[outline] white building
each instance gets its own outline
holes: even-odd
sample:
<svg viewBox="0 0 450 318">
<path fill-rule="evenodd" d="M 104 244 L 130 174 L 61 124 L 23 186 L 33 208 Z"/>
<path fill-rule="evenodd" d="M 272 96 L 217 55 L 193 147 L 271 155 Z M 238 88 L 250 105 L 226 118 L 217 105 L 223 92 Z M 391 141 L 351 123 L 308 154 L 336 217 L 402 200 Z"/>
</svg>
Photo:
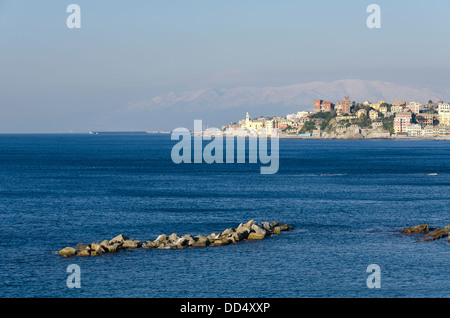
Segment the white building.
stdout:
<svg viewBox="0 0 450 318">
<path fill-rule="evenodd" d="M 421 125 L 419 124 L 412 124 L 408 126 L 407 125 L 406 132 L 407 130 L 407 135 L 411 137 L 418 137 L 423 136 L 423 130 Z"/>
<path fill-rule="evenodd" d="M 438 112 L 439 116 L 439 124 L 445 126 L 450 126 L 450 104 L 446 103 L 447 104 L 441 103 L 443 104 L 439 104 Z"/>
<path fill-rule="evenodd" d="M 406 107 L 410 109 L 412 113 L 417 114 L 419 114 L 421 109 L 422 109 L 423 104 L 420 102 L 410 102 L 408 106 Z"/>
</svg>

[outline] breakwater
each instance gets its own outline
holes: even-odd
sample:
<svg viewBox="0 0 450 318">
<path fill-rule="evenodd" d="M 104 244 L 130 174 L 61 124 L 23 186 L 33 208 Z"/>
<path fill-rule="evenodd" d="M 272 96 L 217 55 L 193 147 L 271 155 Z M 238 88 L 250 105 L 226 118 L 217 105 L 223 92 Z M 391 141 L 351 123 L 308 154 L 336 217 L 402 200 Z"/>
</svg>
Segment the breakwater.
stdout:
<svg viewBox="0 0 450 318">
<path fill-rule="evenodd" d="M 409 234 L 423 234 L 422 241 L 428 242 L 431 241 L 437 240 L 443 238 L 447 238 L 447 241 L 450 242 L 450 226 L 442 227 L 444 228 L 431 227 L 427 224 L 419 224 L 421 225 L 414 226 L 407 228 L 401 230 L 402 233 Z"/>
<path fill-rule="evenodd" d="M 209 235 L 199 235 L 193 236 L 189 234 L 181 236 L 176 233 L 168 235 L 162 234 L 152 241 L 144 241 L 134 240 L 122 234 L 117 236 L 110 240 L 105 240 L 101 242 L 95 242 L 88 244 L 80 243 L 74 247 L 66 247 L 59 251 L 59 255 L 64 257 L 77 256 L 81 256 L 85 257 L 92 256 L 98 256 L 107 253 L 115 253 L 121 250 L 141 248 L 148 249 L 154 248 L 161 249 L 182 249 L 190 247 L 209 247 L 222 246 L 236 243 L 247 240 L 261 240 L 271 236 L 280 234 L 283 231 L 289 231 L 294 229 L 286 224 L 280 225 L 278 221 L 257 223 L 253 220 L 239 224 L 238 228 L 228 228 L 219 233 L 213 233 Z"/>
</svg>

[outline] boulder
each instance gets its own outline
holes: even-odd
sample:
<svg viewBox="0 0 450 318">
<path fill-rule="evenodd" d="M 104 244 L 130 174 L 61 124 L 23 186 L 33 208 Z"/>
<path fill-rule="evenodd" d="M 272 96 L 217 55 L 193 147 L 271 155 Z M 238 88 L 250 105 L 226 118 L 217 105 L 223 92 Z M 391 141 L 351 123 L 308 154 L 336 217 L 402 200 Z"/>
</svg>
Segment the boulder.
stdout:
<svg viewBox="0 0 450 318">
<path fill-rule="evenodd" d="M 148 242 L 144 242 L 142 245 L 142 249 L 143 248 L 147 249 L 155 247 L 155 243 L 150 241 L 146 241 Z"/>
<path fill-rule="evenodd" d="M 172 234 L 166 239 L 170 242 L 175 242 L 181 237 L 179 236 L 175 233 Z"/>
<path fill-rule="evenodd" d="M 110 240 L 109 243 L 110 245 L 116 243 L 122 243 L 127 240 L 130 240 L 130 238 L 121 234 L 122 235 L 119 235 Z"/>
<path fill-rule="evenodd" d="M 294 229 L 293 227 L 287 225 L 287 224 L 283 224 L 279 226 L 281 231 L 290 231 Z"/>
<path fill-rule="evenodd" d="M 185 248 L 188 242 L 185 238 L 181 237 L 175 242 L 174 243 L 178 249 Z"/>
<path fill-rule="evenodd" d="M 228 238 L 225 238 L 221 239 L 217 239 L 212 243 L 209 245 L 213 247 L 216 246 L 222 246 L 227 245 L 232 243 L 232 240 Z"/>
<path fill-rule="evenodd" d="M 250 228 L 241 226 L 237 229 L 235 234 L 237 235 L 234 237 L 236 241 L 238 241 L 242 240 L 247 239 L 249 234 L 250 234 L 251 230 Z"/>
<path fill-rule="evenodd" d="M 105 249 L 110 253 L 114 253 L 118 251 L 119 250 L 120 244 L 118 243 L 114 243 L 116 244 L 111 244 L 106 246 Z"/>
<path fill-rule="evenodd" d="M 182 238 L 186 239 L 186 245 L 191 246 L 192 246 L 193 242 L 194 244 L 195 242 L 194 236 L 193 238 L 191 235 L 184 235 Z"/>
<path fill-rule="evenodd" d="M 422 224 L 420 225 L 419 225 L 403 229 L 400 232 L 408 234 L 418 234 L 429 233 L 429 225 L 427 224 Z"/>
<path fill-rule="evenodd" d="M 155 242 L 156 241 L 165 242 L 167 241 L 167 236 L 164 234 L 160 235 L 156 238 Z"/>
<path fill-rule="evenodd" d="M 272 234 L 281 234 L 281 227 L 279 226 L 275 226 L 272 232 Z"/>
<path fill-rule="evenodd" d="M 277 221 L 273 221 L 275 222 L 271 222 L 270 225 L 273 229 L 274 228 L 279 225 L 279 222 Z"/>
<path fill-rule="evenodd" d="M 233 228 L 229 228 L 229 229 L 224 230 L 221 235 L 222 236 L 226 236 L 226 237 L 236 232 L 237 231 Z"/>
<path fill-rule="evenodd" d="M 262 222 L 261 224 L 263 229 L 269 232 L 272 232 L 273 231 L 273 227 L 271 226 L 269 222 Z"/>
<path fill-rule="evenodd" d="M 75 250 L 78 251 L 84 250 L 89 246 L 81 243 L 80 243 L 76 245 Z"/>
<path fill-rule="evenodd" d="M 143 245 L 142 244 L 140 241 L 136 240 L 125 240 L 122 245 L 123 248 L 134 249 L 139 247 Z"/>
<path fill-rule="evenodd" d="M 98 245 L 97 245 L 94 250 L 98 255 L 102 254 L 106 252 L 105 248 L 102 247 L 104 246 Z"/>
<path fill-rule="evenodd" d="M 437 229 L 432 232 L 425 235 L 424 237 L 424 241 L 435 241 L 433 240 L 444 238 L 449 236 L 449 232 L 447 230 L 443 229 Z"/>
<path fill-rule="evenodd" d="M 177 247 L 176 245 L 170 242 L 163 242 L 159 247 L 158 245 L 158 249 L 176 249 Z"/>
<path fill-rule="evenodd" d="M 251 227 L 251 230 L 255 233 L 260 236 L 263 236 L 263 238 L 267 235 L 267 231 L 262 228 L 259 226 L 255 224 L 254 223 Z"/>
<path fill-rule="evenodd" d="M 265 237 L 265 235 L 258 234 L 255 232 L 251 232 L 248 237 L 249 240 L 257 240 L 264 239 Z"/>
<path fill-rule="evenodd" d="M 256 224 L 256 223 L 253 219 L 251 220 L 241 226 L 245 227 L 250 228 L 251 228 L 252 225 Z"/>
<path fill-rule="evenodd" d="M 194 237 L 195 241 L 191 246 L 196 247 L 204 247 L 208 246 L 208 242 L 209 242 L 206 236 L 199 235 Z"/>
<path fill-rule="evenodd" d="M 76 253 L 78 254 L 76 255 L 84 257 L 90 256 L 90 252 L 87 250 L 82 250 Z"/>
<path fill-rule="evenodd" d="M 64 257 L 74 256 L 76 253 L 77 252 L 75 248 L 70 247 L 66 247 L 61 250 L 60 250 L 58 254 Z"/>
</svg>

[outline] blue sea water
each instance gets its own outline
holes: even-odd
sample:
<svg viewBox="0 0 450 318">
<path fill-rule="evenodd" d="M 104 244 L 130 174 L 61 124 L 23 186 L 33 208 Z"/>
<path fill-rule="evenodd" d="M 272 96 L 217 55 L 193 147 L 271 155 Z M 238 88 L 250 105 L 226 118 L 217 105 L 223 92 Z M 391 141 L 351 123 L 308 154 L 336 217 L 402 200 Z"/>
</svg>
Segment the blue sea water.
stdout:
<svg viewBox="0 0 450 318">
<path fill-rule="evenodd" d="M 260 164 L 173 164 L 170 154 L 174 141 L 167 135 L 132 134 L 63 134 L 59 135 L 0 135 L 0 297 L 235 297 L 239 298 L 258 297 L 450 297 L 450 243 L 443 239 L 432 242 L 417 242 L 417 236 L 402 236 L 399 229 L 423 223 L 438 226 L 450 225 L 450 143 L 443 141 L 347 140 L 280 140 L 280 166 L 277 175 L 260 175 Z M 62 258 L 56 254 L 63 247 L 109 239 L 119 234 L 142 240 L 153 240 L 160 234 L 208 234 L 236 226 L 251 219 L 258 221 L 278 221 L 294 226 L 295 230 L 260 241 L 250 241 L 228 246 L 177 250 L 138 249 L 88 258 Z M 66 268 L 71 264 L 78 264 L 81 270 L 81 288 L 68 289 Z M 377 264 L 381 269 L 381 289 L 367 288 L 367 266 Z"/>
</svg>

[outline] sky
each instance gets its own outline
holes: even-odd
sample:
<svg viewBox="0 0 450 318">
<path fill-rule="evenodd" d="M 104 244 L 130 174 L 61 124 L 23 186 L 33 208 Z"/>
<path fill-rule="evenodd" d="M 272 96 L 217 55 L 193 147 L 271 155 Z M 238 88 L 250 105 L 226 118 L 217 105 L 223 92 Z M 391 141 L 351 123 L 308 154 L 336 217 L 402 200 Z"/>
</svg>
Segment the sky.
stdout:
<svg viewBox="0 0 450 318">
<path fill-rule="evenodd" d="M 280 86 L 319 81 L 331 81 L 345 79 L 382 80 L 410 86 L 438 89 L 449 89 L 450 49 L 449 0 L 416 1 L 412 0 L 340 0 L 302 1 L 234 0 L 220 1 L 208 0 L 134 1 L 74 0 L 10 1 L 0 0 L 0 133 L 85 132 L 91 130 L 137 129 L 132 118 L 115 119 L 108 122 L 110 115 L 130 104 L 150 99 L 159 94 L 206 88 L 230 88 L 244 86 Z M 81 29 L 68 29 L 66 7 L 73 2 L 81 7 Z M 369 29 L 365 23 L 369 15 L 365 10 L 373 2 L 381 7 L 381 29 Z M 164 124 L 156 118 L 149 118 L 148 129 L 174 129 L 166 115 Z"/>
</svg>

